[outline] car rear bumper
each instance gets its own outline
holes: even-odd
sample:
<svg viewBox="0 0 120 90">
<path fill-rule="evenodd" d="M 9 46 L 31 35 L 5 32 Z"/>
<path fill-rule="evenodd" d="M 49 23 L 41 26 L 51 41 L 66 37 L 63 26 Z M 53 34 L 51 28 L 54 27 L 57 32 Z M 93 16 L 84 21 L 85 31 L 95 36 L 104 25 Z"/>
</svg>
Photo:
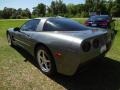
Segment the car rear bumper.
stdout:
<svg viewBox="0 0 120 90">
<path fill-rule="evenodd" d="M 89 25 L 87 26 L 94 27 L 105 28 L 106 29 L 110 26 L 106 25 L 97 25 L 95 26 Z"/>
<path fill-rule="evenodd" d="M 57 66 L 56 64 L 57 68 L 57 71 L 62 74 L 72 76 L 70 75 L 74 75 L 80 66 L 87 62 L 88 62 L 101 55 L 107 53 L 107 52 L 110 48 L 111 47 L 111 43 L 108 44 L 110 44 L 108 48 L 108 46 L 109 45 L 105 44 L 106 45 L 106 49 L 104 49 L 104 45 L 102 46 L 97 49 L 91 50 L 91 51 L 86 53 L 86 52 L 81 53 L 73 52 L 66 52 L 66 54 L 64 54 L 64 56 L 60 59 L 55 61 L 57 61 Z"/>
</svg>

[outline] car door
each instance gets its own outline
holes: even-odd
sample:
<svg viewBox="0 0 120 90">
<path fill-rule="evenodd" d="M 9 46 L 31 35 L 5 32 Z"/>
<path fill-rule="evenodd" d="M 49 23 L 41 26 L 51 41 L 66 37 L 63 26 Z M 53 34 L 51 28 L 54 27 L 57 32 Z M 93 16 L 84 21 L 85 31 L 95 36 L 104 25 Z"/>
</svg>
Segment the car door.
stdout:
<svg viewBox="0 0 120 90">
<path fill-rule="evenodd" d="M 20 29 L 21 30 L 17 32 L 15 37 L 17 40 L 19 45 L 26 49 L 32 51 L 30 50 L 33 44 L 33 41 L 32 34 L 36 32 L 37 33 L 36 29 L 37 31 L 37 27 L 40 21 L 40 19 L 34 19 L 32 20 L 31 20 L 27 22 L 23 25 L 22 26 Z"/>
</svg>

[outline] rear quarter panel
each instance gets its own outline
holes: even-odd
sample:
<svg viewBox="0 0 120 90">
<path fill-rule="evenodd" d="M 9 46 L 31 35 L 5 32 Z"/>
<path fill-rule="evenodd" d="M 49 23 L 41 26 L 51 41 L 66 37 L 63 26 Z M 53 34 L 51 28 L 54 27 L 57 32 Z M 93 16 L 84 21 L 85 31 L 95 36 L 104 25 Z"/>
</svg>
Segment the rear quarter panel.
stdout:
<svg viewBox="0 0 120 90">
<path fill-rule="evenodd" d="M 79 62 L 80 45 L 82 41 L 82 40 L 71 38 L 71 39 L 68 37 L 64 37 L 64 34 L 63 36 L 55 35 L 54 35 L 50 33 L 42 32 L 38 32 L 37 34 L 33 34 L 33 39 L 37 40 L 36 41 L 36 43 L 42 43 L 46 45 L 50 50 L 53 55 L 53 57 L 54 57 L 57 69 L 58 72 L 63 74 L 67 74 L 69 75 L 75 73 L 76 70 L 79 65 L 80 61 Z M 55 54 L 58 52 L 60 52 L 62 55 L 59 57 L 55 57 Z"/>
</svg>

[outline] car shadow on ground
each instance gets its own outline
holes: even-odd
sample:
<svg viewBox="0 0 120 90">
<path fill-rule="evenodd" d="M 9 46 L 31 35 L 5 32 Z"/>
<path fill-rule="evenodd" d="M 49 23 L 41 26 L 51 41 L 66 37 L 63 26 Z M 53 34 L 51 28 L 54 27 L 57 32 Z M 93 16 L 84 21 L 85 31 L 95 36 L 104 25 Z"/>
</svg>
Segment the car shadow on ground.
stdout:
<svg viewBox="0 0 120 90">
<path fill-rule="evenodd" d="M 95 61 L 93 65 L 93 63 L 87 66 L 88 68 L 81 72 L 77 72 L 74 76 L 71 76 L 71 77 L 58 74 L 55 75 L 51 77 L 48 78 L 50 78 L 54 81 L 61 85 L 67 89 L 72 90 L 120 90 L 120 62 L 119 62 L 116 60 L 115 60 L 105 57 L 104 59 Z M 38 66 L 33 57 L 27 52 L 21 48 L 19 47 L 12 47 L 16 50 L 25 58 L 27 59 L 24 61 L 28 61 L 32 64 L 38 68 Z"/>
</svg>

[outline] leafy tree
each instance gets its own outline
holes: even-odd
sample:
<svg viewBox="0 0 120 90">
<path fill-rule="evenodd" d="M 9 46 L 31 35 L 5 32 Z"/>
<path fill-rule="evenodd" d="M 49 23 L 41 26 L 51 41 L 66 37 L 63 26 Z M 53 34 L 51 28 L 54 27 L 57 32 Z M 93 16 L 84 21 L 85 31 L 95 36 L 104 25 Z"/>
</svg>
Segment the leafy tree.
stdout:
<svg viewBox="0 0 120 90">
<path fill-rule="evenodd" d="M 119 11 L 120 13 L 120 6 L 118 5 L 116 5 L 112 7 L 111 10 L 111 15 L 117 17 L 119 17 L 120 16 Z"/>
<path fill-rule="evenodd" d="M 52 13 L 52 15 L 62 15 L 63 16 L 67 11 L 66 3 L 65 5 L 62 0 L 55 0 L 57 1 L 52 1 L 50 7 L 50 9 Z"/>
<path fill-rule="evenodd" d="M 119 15 L 120 9 L 120 0 L 110 0 L 109 2 L 110 6 L 109 4 L 110 12 L 109 12 L 112 16 L 116 17 L 120 17 L 120 13 Z"/>
<path fill-rule="evenodd" d="M 34 7 L 33 10 L 33 15 L 40 16 L 42 17 L 45 16 L 46 12 L 46 5 L 45 5 L 42 3 L 41 3 L 36 6 L 38 7 Z"/>
<path fill-rule="evenodd" d="M 17 15 L 16 17 L 17 19 L 21 19 L 24 18 L 20 15 Z"/>
<path fill-rule="evenodd" d="M 9 8 L 5 7 L 2 12 L 2 17 L 5 19 L 9 19 L 15 11 L 15 9 L 11 8 Z"/>
<path fill-rule="evenodd" d="M 0 18 L 2 18 L 2 12 L 4 11 L 0 10 Z"/>
<path fill-rule="evenodd" d="M 33 10 L 32 14 L 28 8 L 24 9 L 24 10 L 20 8 L 17 10 L 13 8 L 9 8 L 5 7 L 4 9 L 0 11 L 0 18 L 6 18 L 4 19 L 15 18 L 13 19 L 20 18 L 31 18 L 32 15 L 32 18 L 37 17 L 52 16 L 56 16 L 56 15 L 68 17 L 88 17 L 90 12 L 97 12 L 99 14 L 109 14 L 115 17 L 120 17 L 120 13 L 119 15 L 120 9 L 120 0 L 85 0 L 85 3 L 83 4 L 67 4 L 67 5 L 62 1 L 64 0 L 53 0 L 50 5 L 51 6 L 47 6 L 42 3 L 38 4 L 37 6 L 33 8 Z"/>
<path fill-rule="evenodd" d="M 69 15 L 74 15 L 72 16 L 76 15 L 77 12 L 76 5 L 72 4 L 68 4 L 67 7 L 67 8 Z"/>
<path fill-rule="evenodd" d="M 85 9 L 83 9 L 87 12 L 93 12 L 93 7 L 94 9 L 93 5 L 95 5 L 94 2 L 94 0 L 86 0 L 85 3 Z"/>
<path fill-rule="evenodd" d="M 106 2 L 105 0 L 86 0 L 85 7 L 85 11 L 90 12 L 95 12 L 102 13 L 107 11 L 106 8 L 106 4 L 105 6 Z"/>
<path fill-rule="evenodd" d="M 31 18 L 31 13 L 29 9 L 27 8 L 23 11 L 25 12 L 27 17 L 30 18 Z"/>
<path fill-rule="evenodd" d="M 113 15 L 111 13 L 111 10 L 114 5 L 114 1 L 112 0 L 108 0 L 110 1 L 106 2 L 106 8 L 109 15 Z"/>
<path fill-rule="evenodd" d="M 20 8 L 16 11 L 17 15 L 21 15 L 22 13 L 22 8 Z"/>
<path fill-rule="evenodd" d="M 77 5 L 76 6 L 76 10 L 77 14 L 80 14 L 83 10 L 84 12 L 84 5 L 83 4 L 79 4 Z"/>
<path fill-rule="evenodd" d="M 57 15 L 58 13 L 57 12 L 56 3 L 57 2 L 53 1 L 52 0 L 51 5 L 50 7 L 53 15 Z"/>
</svg>

